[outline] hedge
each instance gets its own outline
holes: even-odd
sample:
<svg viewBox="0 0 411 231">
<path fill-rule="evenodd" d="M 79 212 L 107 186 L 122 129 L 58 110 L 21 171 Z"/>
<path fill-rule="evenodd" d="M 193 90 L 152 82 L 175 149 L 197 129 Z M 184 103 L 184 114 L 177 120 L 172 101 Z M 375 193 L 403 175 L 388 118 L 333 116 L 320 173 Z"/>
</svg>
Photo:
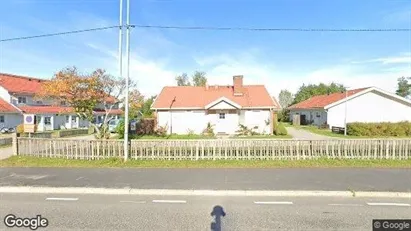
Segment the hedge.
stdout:
<svg viewBox="0 0 411 231">
<path fill-rule="evenodd" d="M 353 136 L 370 136 L 368 137 L 377 136 L 411 136 L 411 122 L 402 122 L 392 123 L 388 122 L 376 123 L 362 123 L 357 122 L 353 123 L 347 123 L 347 134 Z"/>
<path fill-rule="evenodd" d="M 274 134 L 277 135 L 286 135 L 288 134 L 286 129 L 283 123 L 278 123 L 276 127 L 275 128 Z"/>
</svg>

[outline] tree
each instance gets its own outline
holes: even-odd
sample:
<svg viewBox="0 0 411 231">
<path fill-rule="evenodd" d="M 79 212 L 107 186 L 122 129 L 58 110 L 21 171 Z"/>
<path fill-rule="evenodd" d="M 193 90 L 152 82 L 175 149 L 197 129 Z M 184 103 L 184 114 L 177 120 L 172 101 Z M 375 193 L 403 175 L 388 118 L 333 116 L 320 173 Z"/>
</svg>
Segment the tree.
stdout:
<svg viewBox="0 0 411 231">
<path fill-rule="evenodd" d="M 398 78 L 398 80 L 396 94 L 402 97 L 407 97 L 411 95 L 411 83 L 410 83 L 407 81 L 411 79 L 411 77 L 400 77 L 402 78 Z"/>
<path fill-rule="evenodd" d="M 285 90 L 281 90 L 279 94 L 279 103 L 283 109 L 287 108 L 293 101 L 293 97 L 291 92 L 287 90 L 283 89 Z"/>
<path fill-rule="evenodd" d="M 135 90 L 130 91 L 129 96 L 129 117 L 132 119 L 137 118 L 139 115 L 140 117 L 141 108 L 143 107 L 144 101 L 144 97 L 137 89 L 133 89 Z"/>
<path fill-rule="evenodd" d="M 175 78 L 176 82 L 177 80 L 177 85 L 180 86 L 190 86 L 191 84 L 186 73 L 184 73 L 180 75 Z"/>
<path fill-rule="evenodd" d="M 145 100 L 141 109 L 141 112 L 144 117 L 152 117 L 153 115 L 153 110 L 151 109 L 151 105 L 152 105 L 154 101 L 157 96 L 155 95 L 156 96 L 152 96 Z"/>
<path fill-rule="evenodd" d="M 206 86 L 207 82 L 206 73 L 204 72 L 197 71 L 193 74 L 192 78 L 192 82 L 194 86 Z"/>
<path fill-rule="evenodd" d="M 125 79 L 115 77 L 109 74 L 104 70 L 98 69 L 88 74 L 83 74 L 78 71 L 76 67 L 69 67 L 57 72 L 51 80 L 42 83 L 41 90 L 35 97 L 54 100 L 54 102 L 59 102 L 63 101 L 74 109 L 74 111 L 80 118 L 88 120 L 95 129 L 97 133 L 97 138 L 109 138 L 108 126 L 108 122 L 114 118 L 111 112 L 114 106 L 120 102 L 119 98 L 124 92 L 126 88 Z M 93 110 L 101 106 L 104 108 L 105 114 L 102 126 L 98 126 L 95 122 Z M 134 83 L 130 82 L 130 86 L 133 87 Z"/>
<path fill-rule="evenodd" d="M 323 83 L 321 83 L 317 85 L 315 84 L 311 84 L 307 85 L 303 84 L 299 89 L 295 95 L 294 99 L 293 104 L 295 104 L 308 99 L 314 96 L 320 95 L 329 94 L 340 92 L 344 92 L 346 89 L 342 84 L 332 83 L 328 85 Z"/>
<path fill-rule="evenodd" d="M 177 86 L 205 86 L 207 83 L 206 73 L 201 71 L 196 71 L 192 76 L 191 78 L 192 82 L 190 82 L 189 78 L 187 74 L 188 73 L 183 73 L 175 78 L 176 82 L 177 82 Z"/>
</svg>

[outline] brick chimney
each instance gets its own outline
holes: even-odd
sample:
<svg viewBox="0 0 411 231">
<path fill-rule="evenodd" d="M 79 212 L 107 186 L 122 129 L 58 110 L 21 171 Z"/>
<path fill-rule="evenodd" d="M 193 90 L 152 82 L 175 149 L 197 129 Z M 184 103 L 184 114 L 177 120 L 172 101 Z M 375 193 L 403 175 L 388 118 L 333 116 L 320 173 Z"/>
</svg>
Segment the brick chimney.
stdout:
<svg viewBox="0 0 411 231">
<path fill-rule="evenodd" d="M 234 96 L 242 96 L 243 94 L 243 75 L 235 75 L 237 76 L 233 76 L 233 82 L 234 92 Z"/>
</svg>

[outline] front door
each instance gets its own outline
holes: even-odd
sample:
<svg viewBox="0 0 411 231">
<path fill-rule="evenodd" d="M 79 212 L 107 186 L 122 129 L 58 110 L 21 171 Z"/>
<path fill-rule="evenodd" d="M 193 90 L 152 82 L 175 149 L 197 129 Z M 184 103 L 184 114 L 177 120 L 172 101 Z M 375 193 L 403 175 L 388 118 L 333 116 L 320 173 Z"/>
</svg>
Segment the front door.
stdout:
<svg viewBox="0 0 411 231">
<path fill-rule="evenodd" d="M 226 127 L 227 123 L 226 119 L 227 115 L 227 111 L 222 110 L 218 110 L 220 111 L 217 111 L 217 120 L 215 130 L 216 128 L 216 133 L 226 133 L 227 131 Z"/>
</svg>

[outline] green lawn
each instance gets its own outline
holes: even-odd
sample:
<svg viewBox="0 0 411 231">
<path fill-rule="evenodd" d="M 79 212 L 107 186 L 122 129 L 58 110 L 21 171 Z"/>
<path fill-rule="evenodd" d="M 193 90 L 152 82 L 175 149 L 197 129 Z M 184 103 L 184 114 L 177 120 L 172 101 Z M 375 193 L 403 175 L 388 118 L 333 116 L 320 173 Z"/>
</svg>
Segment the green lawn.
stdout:
<svg viewBox="0 0 411 231">
<path fill-rule="evenodd" d="M 21 156 L 13 156 L 4 160 L 0 160 L 0 167 L 73 167 L 96 168 L 170 168 L 288 168 L 292 167 L 299 168 L 318 168 L 341 167 L 367 167 L 390 168 L 411 168 L 411 159 L 407 160 L 334 160 L 328 159 L 306 160 L 281 160 L 259 161 L 251 161 L 245 160 L 241 161 L 229 160 L 203 161 L 158 161 L 154 160 L 150 161 L 132 160 L 125 162 L 123 160 L 116 158 L 101 160 L 75 160 L 59 158 L 45 158 Z"/>
</svg>

